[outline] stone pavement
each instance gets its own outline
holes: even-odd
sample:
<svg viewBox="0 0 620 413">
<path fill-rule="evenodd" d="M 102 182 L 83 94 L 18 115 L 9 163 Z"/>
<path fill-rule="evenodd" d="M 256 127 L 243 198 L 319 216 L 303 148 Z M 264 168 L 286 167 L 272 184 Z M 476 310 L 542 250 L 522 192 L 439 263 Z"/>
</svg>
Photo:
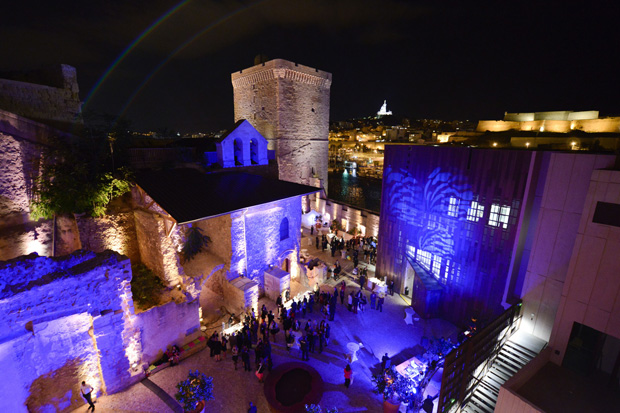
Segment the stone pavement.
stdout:
<svg viewBox="0 0 620 413">
<path fill-rule="evenodd" d="M 310 365 L 319 371 L 325 383 L 321 404 L 324 408 L 337 407 L 340 412 L 382 412 L 382 397 L 372 392 L 371 376 L 379 371 L 382 355 L 387 352 L 395 365 L 423 352 L 420 344 L 422 337 L 455 337 L 457 333 L 456 327 L 441 319 L 421 320 L 409 325 L 404 322 L 406 301 L 398 295 L 387 296 L 382 313 L 371 309 L 368 303 L 365 311 L 357 314 L 347 311 L 346 300 L 344 305 L 338 304 L 334 321 L 330 322 L 331 330 L 331 341 L 322 354 L 310 353 Z M 261 386 L 253 372 L 244 372 L 240 364 L 235 372 L 230 355 L 219 363 L 210 358 L 208 350 L 204 350 L 184 360 L 177 366 L 170 367 L 150 377 L 151 381 L 169 395 L 174 396 L 176 383 L 186 378 L 188 371 L 197 369 L 213 378 L 215 399 L 207 403 L 206 412 L 246 412 L 250 401 L 257 405 L 259 413 L 271 412 Z M 118 394 L 99 397 L 96 412 L 169 412 L 174 411 L 154 393 L 145 387 L 141 382 Z M 299 349 L 293 348 L 289 354 L 284 345 L 284 334 L 279 332 L 272 347 L 274 365 L 290 361 L 301 361 Z M 362 343 L 356 359 L 351 365 L 354 372 L 352 385 L 347 390 L 344 385 L 343 370 L 347 363 L 347 343 Z M 339 259 L 346 277 L 340 277 L 348 283 L 346 293 L 359 290 L 359 285 L 349 276 L 354 263 Z M 308 246 L 304 235 L 302 244 L 309 254 L 330 263 L 336 261 L 329 252 L 317 251 L 314 246 Z M 305 289 L 299 282 L 292 282 L 292 294 Z M 324 316 L 316 311 L 304 319 L 322 320 Z M 265 303 L 269 309 L 275 309 L 275 303 L 263 297 L 259 305 Z M 337 281 L 329 280 L 322 288 L 332 290 Z M 369 266 L 369 276 L 374 275 L 374 266 Z M 86 412 L 87 405 L 85 405 L 76 412 Z M 253 353 L 251 354 L 252 368 L 255 369 Z"/>
</svg>

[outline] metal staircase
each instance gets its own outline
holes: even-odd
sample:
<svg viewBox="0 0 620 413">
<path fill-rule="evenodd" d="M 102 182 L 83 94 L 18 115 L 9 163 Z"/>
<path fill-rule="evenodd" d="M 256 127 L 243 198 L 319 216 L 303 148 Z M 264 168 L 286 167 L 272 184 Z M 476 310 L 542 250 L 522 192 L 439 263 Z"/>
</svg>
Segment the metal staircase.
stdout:
<svg viewBox="0 0 620 413">
<path fill-rule="evenodd" d="M 515 374 L 538 354 L 543 349 L 546 344 L 544 341 L 530 335 L 517 333 L 507 341 L 502 347 L 495 360 L 484 377 L 483 377 L 469 401 L 462 411 L 466 413 L 489 413 L 494 411 L 501 385 Z"/>
</svg>

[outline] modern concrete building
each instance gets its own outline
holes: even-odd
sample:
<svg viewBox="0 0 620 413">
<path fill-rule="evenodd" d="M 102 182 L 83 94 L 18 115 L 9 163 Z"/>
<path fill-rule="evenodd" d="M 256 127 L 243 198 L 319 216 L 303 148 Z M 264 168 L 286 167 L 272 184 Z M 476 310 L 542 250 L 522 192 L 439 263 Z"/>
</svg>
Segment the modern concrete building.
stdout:
<svg viewBox="0 0 620 413">
<path fill-rule="evenodd" d="M 512 304 L 522 302 L 519 331 L 548 343 L 548 347 L 517 376 L 505 383 L 495 411 L 542 411 L 559 411 L 551 394 L 535 390 L 548 380 L 559 390 L 568 388 L 559 378 L 571 377 L 572 383 L 591 380 L 618 384 L 620 361 L 620 263 L 620 172 L 616 169 L 616 155 L 590 153 L 412 146 L 405 149 L 388 145 L 386 149 L 377 273 L 395 279 L 397 291 L 411 294 L 413 307 L 421 316 L 446 318 L 462 325 L 473 316 L 484 326 Z M 618 395 L 599 386 L 595 390 L 606 405 Z M 444 403 L 445 411 L 475 411 L 458 404 Z M 494 402 L 478 411 L 493 411 Z M 467 384 L 471 378 L 462 378 Z"/>
</svg>

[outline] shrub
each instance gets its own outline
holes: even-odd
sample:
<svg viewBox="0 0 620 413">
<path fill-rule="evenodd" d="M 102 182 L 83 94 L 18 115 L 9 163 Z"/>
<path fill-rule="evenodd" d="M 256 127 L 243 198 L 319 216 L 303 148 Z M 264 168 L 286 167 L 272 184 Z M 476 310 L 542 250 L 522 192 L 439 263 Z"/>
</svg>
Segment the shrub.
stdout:
<svg viewBox="0 0 620 413">
<path fill-rule="evenodd" d="M 165 286 L 160 278 L 144 264 L 137 264 L 132 267 L 132 276 L 131 287 L 134 303 L 137 303 L 140 308 L 146 309 L 160 304 L 161 293 Z"/>
</svg>

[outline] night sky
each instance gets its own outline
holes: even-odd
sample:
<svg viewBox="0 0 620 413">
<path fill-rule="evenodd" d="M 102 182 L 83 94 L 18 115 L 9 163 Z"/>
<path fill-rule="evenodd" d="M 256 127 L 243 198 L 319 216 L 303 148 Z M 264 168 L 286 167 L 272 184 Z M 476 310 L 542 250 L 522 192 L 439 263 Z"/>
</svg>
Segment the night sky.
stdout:
<svg viewBox="0 0 620 413">
<path fill-rule="evenodd" d="M 233 124 L 233 96 L 229 73 L 252 66 L 255 55 L 286 59 L 333 73 L 330 120 L 340 120 L 374 114 L 386 98 L 393 114 L 412 118 L 465 119 L 502 119 L 504 111 L 600 110 L 602 115 L 620 115 L 617 78 L 620 74 L 618 51 L 620 6 L 618 2 L 468 2 L 434 2 L 350 0 L 185 1 L 144 0 L 126 1 L 22 1 L 4 2 L 0 16 L 0 70 L 32 69 L 46 64 L 65 63 L 76 67 L 84 109 L 113 114 L 123 113 L 139 131 L 165 127 L 185 132 L 227 129 Z"/>
</svg>

